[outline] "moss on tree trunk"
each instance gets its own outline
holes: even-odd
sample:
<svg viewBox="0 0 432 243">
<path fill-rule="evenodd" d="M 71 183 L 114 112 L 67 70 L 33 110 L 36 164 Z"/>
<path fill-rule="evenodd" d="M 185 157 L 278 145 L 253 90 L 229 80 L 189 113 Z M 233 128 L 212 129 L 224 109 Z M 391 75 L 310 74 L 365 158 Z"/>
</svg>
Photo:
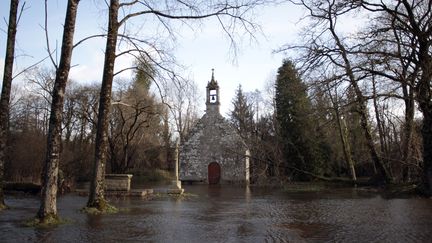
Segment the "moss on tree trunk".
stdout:
<svg viewBox="0 0 432 243">
<path fill-rule="evenodd" d="M 109 12 L 108 35 L 106 45 L 102 84 L 100 95 L 99 108 L 96 137 L 95 146 L 95 155 L 93 172 L 93 176 L 91 182 L 89 197 L 87 207 L 93 207 L 103 211 L 105 208 L 106 202 L 104 196 L 104 185 L 105 167 L 107 158 L 108 134 L 108 115 L 110 110 L 111 100 L 111 95 L 114 72 L 114 67 L 116 55 L 116 47 L 118 32 L 118 27 L 119 25 L 118 20 L 119 0 L 111 0 Z"/>
<path fill-rule="evenodd" d="M 79 0 L 69 0 L 65 20 L 61 52 L 60 63 L 56 71 L 56 75 L 52 97 L 51 108 L 47 141 L 47 149 L 45 163 L 43 173 L 43 181 L 41 195 L 41 204 L 38 212 L 36 216 L 40 223 L 44 224 L 58 221 L 56 202 L 57 204 L 57 186 L 61 146 L 61 131 L 64 96 L 69 73 L 73 47 L 73 38 L 77 11 Z"/>
</svg>

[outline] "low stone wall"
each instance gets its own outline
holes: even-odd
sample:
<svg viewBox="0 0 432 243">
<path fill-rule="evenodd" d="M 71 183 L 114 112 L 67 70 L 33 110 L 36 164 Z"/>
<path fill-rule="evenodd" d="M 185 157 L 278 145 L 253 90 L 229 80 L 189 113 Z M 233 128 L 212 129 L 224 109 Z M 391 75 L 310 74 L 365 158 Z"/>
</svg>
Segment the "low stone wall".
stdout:
<svg viewBox="0 0 432 243">
<path fill-rule="evenodd" d="M 131 174 L 106 174 L 105 176 L 105 180 L 106 190 L 109 191 L 130 191 L 131 187 L 131 179 L 133 175 Z"/>
</svg>

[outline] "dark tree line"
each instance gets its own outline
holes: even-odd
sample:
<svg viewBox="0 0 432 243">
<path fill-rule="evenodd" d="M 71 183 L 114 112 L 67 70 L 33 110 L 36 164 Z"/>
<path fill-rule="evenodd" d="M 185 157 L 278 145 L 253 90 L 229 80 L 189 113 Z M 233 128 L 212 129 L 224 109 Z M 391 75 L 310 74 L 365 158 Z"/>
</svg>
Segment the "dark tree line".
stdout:
<svg viewBox="0 0 432 243">
<path fill-rule="evenodd" d="M 300 1 L 296 2 L 307 9 L 311 23 L 304 35 L 307 44 L 288 47 L 303 50 L 298 60 L 303 71 L 317 81 L 324 81 L 331 87 L 353 91 L 356 111 L 360 116 L 361 125 L 376 172 L 376 179 L 385 181 L 413 179 L 420 183 L 423 193 L 430 194 L 431 177 L 430 138 L 431 124 L 430 120 L 431 48 L 431 23 L 432 14 L 430 1 L 382 1 L 378 2 L 360 1 L 326 1 Z M 347 36 L 337 28 L 342 18 L 350 18 L 352 13 L 359 11 L 371 19 L 364 27 Z M 413 147 L 419 143 L 414 140 L 416 129 L 414 101 L 416 102 L 422 115 L 421 148 Z M 390 119 L 389 106 L 400 104 L 404 107 L 402 123 Z M 370 117 L 367 113 L 370 109 L 375 113 L 375 124 L 368 122 Z M 420 158 L 415 155 L 417 150 L 423 150 Z M 377 127 L 374 134 L 371 130 L 373 126 Z M 320 79 L 319 72 L 323 74 Z M 399 167 L 396 172 L 395 165 Z"/>
<path fill-rule="evenodd" d="M 371 183 L 382 185 L 397 182 L 417 184 L 419 190 L 427 195 L 431 194 L 431 125 L 430 121 L 432 40 L 431 1 L 343 1 L 333 0 L 311 1 L 289 1 L 302 7 L 307 11 L 306 26 L 301 35 L 302 42 L 287 44 L 278 50 L 293 53 L 291 61 L 285 61 L 278 71 L 276 78 L 273 113 L 254 120 L 255 143 L 251 146 L 256 169 L 260 163 L 264 169 L 271 171 L 272 166 L 279 168 L 278 177 L 284 179 L 329 179 L 334 176 L 350 177 L 354 183 L 358 177 L 368 177 Z M 359 21 L 360 14 L 371 20 L 356 28 L 349 30 L 343 29 L 342 21 Z M 232 116 L 233 124 L 239 128 L 238 114 Z M 261 120 L 268 120 L 269 124 L 264 130 L 260 124 Z M 270 140 L 263 136 L 262 131 L 269 131 Z M 258 148 L 271 148 L 263 152 Z"/>
<path fill-rule="evenodd" d="M 115 173 L 130 172 L 142 168 L 165 168 L 167 162 L 164 157 L 154 152 L 164 145 L 162 137 L 163 113 L 165 109 L 162 103 L 153 95 L 132 80 L 122 80 L 120 85 L 113 92 L 113 110 L 109 118 L 109 140 L 113 145 L 108 148 L 108 171 Z M 45 99 L 49 94 L 48 90 L 53 88 L 52 75 L 40 75 L 47 72 L 47 70 L 32 70 L 33 75 L 28 75 L 25 81 L 26 88 L 21 87 L 13 92 L 10 122 L 10 145 L 7 154 L 8 161 L 6 165 L 6 179 L 12 181 L 31 181 L 39 183 L 43 162 L 41 158 L 46 147 L 42 141 L 46 140 L 48 129 L 50 101 Z M 61 124 L 63 142 L 61 146 L 61 163 L 60 167 L 66 177 L 79 181 L 88 180 L 91 176 L 90 170 L 91 150 L 94 146 L 99 93 L 97 84 L 79 84 L 73 81 L 69 81 L 64 102 L 62 125 Z M 125 147 L 131 152 L 128 164 L 121 164 L 122 152 Z M 43 88 L 32 83 L 37 81 L 49 87 Z M 50 81 L 35 80 L 42 77 L 52 80 Z M 133 138 L 131 133 L 133 130 L 138 130 Z M 148 155 L 145 151 L 153 151 Z"/>
<path fill-rule="evenodd" d="M 293 62 L 287 59 L 278 70 L 273 87 L 274 96 L 267 98 L 273 101 L 271 111 L 258 116 L 253 115 L 261 110 L 256 109 L 254 97 L 251 93 L 245 93 L 240 85 L 233 100 L 230 119 L 248 145 L 251 151 L 252 171 L 252 181 L 258 183 L 267 183 L 273 181 L 307 181 L 319 179 L 328 181 L 357 183 L 357 178 L 368 178 L 370 184 L 383 184 L 385 180 L 371 157 L 370 150 L 355 93 L 350 86 L 330 86 L 328 80 L 314 81 L 307 79 L 303 79 Z M 405 164 L 402 159 L 405 126 L 404 121 L 404 114 L 398 114 L 396 107 L 392 107 L 394 100 L 369 96 L 366 117 L 372 141 L 391 176 L 392 181 L 397 182 L 420 183 L 422 171 L 421 162 L 422 151 L 421 140 L 421 128 L 419 120 L 413 120 L 412 138 L 410 147 L 413 164 Z M 406 178 L 406 168 L 409 168 L 410 176 Z"/>
</svg>

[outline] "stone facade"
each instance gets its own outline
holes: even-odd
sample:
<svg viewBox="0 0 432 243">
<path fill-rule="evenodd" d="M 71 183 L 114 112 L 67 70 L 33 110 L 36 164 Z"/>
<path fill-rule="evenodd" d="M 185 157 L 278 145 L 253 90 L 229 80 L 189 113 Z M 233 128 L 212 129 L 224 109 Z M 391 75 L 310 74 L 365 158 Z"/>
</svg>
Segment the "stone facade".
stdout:
<svg viewBox="0 0 432 243">
<path fill-rule="evenodd" d="M 219 88 L 217 83 L 214 79 L 214 74 L 212 78 L 207 87 L 207 91 L 206 114 L 200 119 L 180 145 L 180 156 L 179 160 L 180 164 L 179 176 L 181 181 L 213 183 L 214 175 L 219 176 L 215 183 L 224 183 L 228 182 L 241 183 L 249 183 L 249 165 L 248 150 L 246 145 L 232 125 L 219 113 Z M 214 174 L 210 168 L 209 164 L 216 162 L 219 169 Z M 210 180 L 210 173 L 211 173 L 212 179 Z"/>
</svg>

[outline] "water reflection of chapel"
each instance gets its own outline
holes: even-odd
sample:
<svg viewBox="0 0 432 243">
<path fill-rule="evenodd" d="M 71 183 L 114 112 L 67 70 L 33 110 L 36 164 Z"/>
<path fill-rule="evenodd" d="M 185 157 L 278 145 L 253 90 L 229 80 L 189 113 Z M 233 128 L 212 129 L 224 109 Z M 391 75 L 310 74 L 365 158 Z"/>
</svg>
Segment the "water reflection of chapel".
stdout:
<svg viewBox="0 0 432 243">
<path fill-rule="evenodd" d="M 180 146 L 179 171 L 180 180 L 184 182 L 202 182 L 214 184 L 230 182 L 239 183 L 249 183 L 249 152 L 246 145 L 238 133 L 224 117 L 220 113 L 220 96 L 218 83 L 214 78 L 214 72 L 212 72 L 211 80 L 208 82 L 206 90 L 206 112 L 203 116 L 191 130 Z"/>
</svg>

